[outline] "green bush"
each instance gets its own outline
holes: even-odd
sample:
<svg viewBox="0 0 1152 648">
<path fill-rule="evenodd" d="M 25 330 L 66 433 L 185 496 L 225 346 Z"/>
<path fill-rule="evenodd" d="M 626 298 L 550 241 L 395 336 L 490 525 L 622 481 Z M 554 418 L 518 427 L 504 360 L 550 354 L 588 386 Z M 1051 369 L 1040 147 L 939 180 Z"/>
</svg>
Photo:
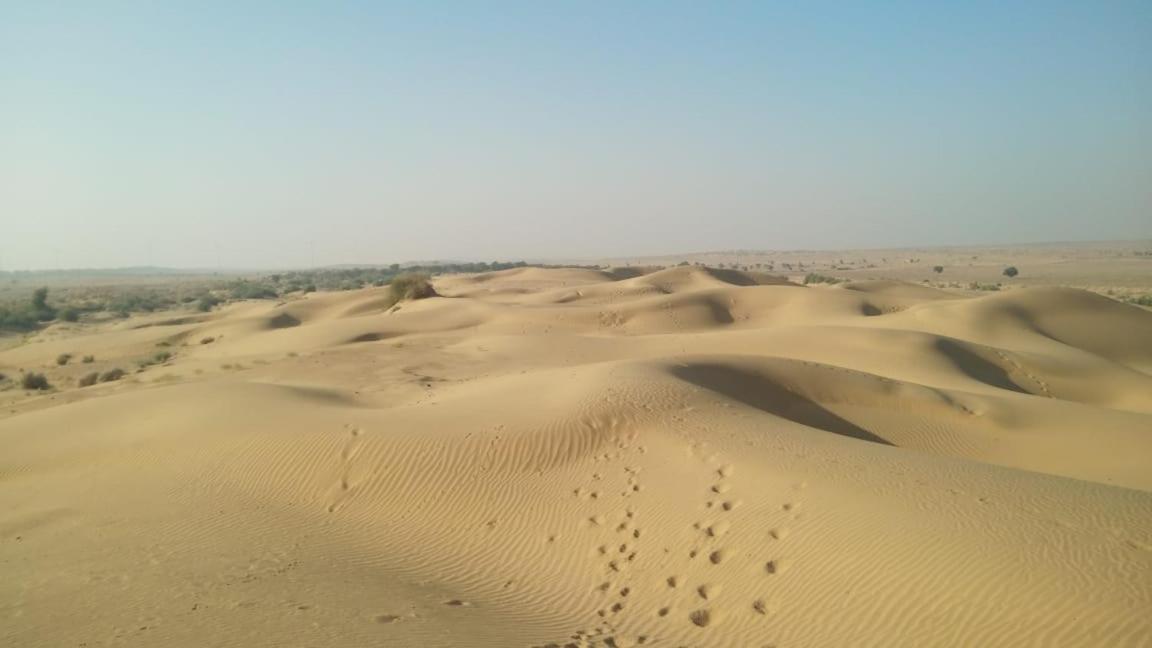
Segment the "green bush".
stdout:
<svg viewBox="0 0 1152 648">
<path fill-rule="evenodd" d="M 59 316 L 60 319 L 67 322 L 78 322 L 80 313 L 77 309 L 69 307 L 60 311 Z"/>
<path fill-rule="evenodd" d="M 247 280 L 239 280 L 229 285 L 229 293 L 232 299 L 264 299 L 275 298 L 280 295 L 275 288 L 264 284 L 255 283 Z"/>
<path fill-rule="evenodd" d="M 30 372 L 24 374 L 21 380 L 21 385 L 24 390 L 49 390 L 51 386 L 45 375 L 41 373 Z"/>
<path fill-rule="evenodd" d="M 1017 276 L 1019 273 L 1018 269 L 1014 266 L 1009 266 L 1003 270 L 1002 274 L 1010 278 Z"/>
<path fill-rule="evenodd" d="M 437 296 L 436 292 L 431 283 L 428 275 L 420 273 L 406 273 L 396 276 L 390 283 L 390 295 L 393 303 L 405 300 L 414 300 Z"/>
<path fill-rule="evenodd" d="M 207 312 L 212 310 L 215 306 L 219 304 L 221 300 L 212 295 L 203 295 L 197 301 L 197 310 L 201 312 Z"/>
</svg>

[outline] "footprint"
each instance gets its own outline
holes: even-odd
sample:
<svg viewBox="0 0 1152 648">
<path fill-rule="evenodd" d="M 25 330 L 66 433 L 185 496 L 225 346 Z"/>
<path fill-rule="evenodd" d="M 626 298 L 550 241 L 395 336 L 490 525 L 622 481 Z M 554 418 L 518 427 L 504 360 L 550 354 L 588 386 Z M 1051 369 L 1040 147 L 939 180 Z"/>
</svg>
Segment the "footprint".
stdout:
<svg viewBox="0 0 1152 648">
<path fill-rule="evenodd" d="M 725 521 L 721 521 L 706 528 L 706 533 L 709 537 L 718 538 L 726 534 L 730 527 L 729 523 Z"/>
<path fill-rule="evenodd" d="M 374 618 L 375 622 L 383 624 L 389 624 L 398 621 L 402 618 L 400 615 L 384 614 L 386 615 L 379 615 Z"/>
<path fill-rule="evenodd" d="M 719 494 L 727 493 L 732 487 L 728 484 L 716 484 L 711 487 L 712 492 Z"/>
<path fill-rule="evenodd" d="M 773 560 L 767 562 L 765 565 L 765 571 L 769 574 L 778 574 L 783 572 L 787 566 L 786 562 L 779 560 Z"/>
<path fill-rule="evenodd" d="M 726 557 L 726 550 L 720 549 L 710 553 L 709 558 L 710 562 L 715 565 L 721 563 Z"/>
<path fill-rule="evenodd" d="M 790 533 L 789 529 L 785 528 L 778 528 L 770 531 L 770 536 L 774 539 L 781 540 L 787 537 Z"/>
<path fill-rule="evenodd" d="M 444 605 L 456 607 L 464 607 L 472 605 L 469 602 L 458 599 L 450 599 L 452 600 L 445 601 Z"/>
<path fill-rule="evenodd" d="M 713 622 L 713 616 L 710 610 L 705 608 L 691 612 L 689 618 L 693 624 L 699 627 L 707 627 Z"/>
<path fill-rule="evenodd" d="M 676 588 L 679 584 L 679 580 L 677 576 L 670 576 L 666 579 L 666 583 L 669 588 Z"/>
<path fill-rule="evenodd" d="M 711 584 L 705 584 L 697 587 L 697 593 L 703 600 L 711 600 L 720 592 L 720 586 Z"/>
<path fill-rule="evenodd" d="M 734 466 L 728 464 L 718 469 L 717 474 L 722 478 L 726 478 L 731 476 L 734 472 Z"/>
<path fill-rule="evenodd" d="M 721 504 L 721 508 L 725 511 L 731 511 L 743 504 L 741 500 L 737 500 L 735 501 L 726 501 Z"/>
</svg>

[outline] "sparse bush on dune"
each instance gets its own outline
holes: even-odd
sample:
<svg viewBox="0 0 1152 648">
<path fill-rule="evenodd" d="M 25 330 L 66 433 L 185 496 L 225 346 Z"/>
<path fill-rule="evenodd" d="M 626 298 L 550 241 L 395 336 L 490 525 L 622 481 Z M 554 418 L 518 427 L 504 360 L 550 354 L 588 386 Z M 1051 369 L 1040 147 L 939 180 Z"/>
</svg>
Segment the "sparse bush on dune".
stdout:
<svg viewBox="0 0 1152 648">
<path fill-rule="evenodd" d="M 933 267 L 933 271 L 938 274 L 942 273 L 944 271 L 944 267 L 939 265 Z"/>
<path fill-rule="evenodd" d="M 819 274 L 817 273 L 808 273 L 805 277 L 803 282 L 805 285 L 814 284 L 837 284 L 842 282 L 842 280 L 837 278 Z"/>
<path fill-rule="evenodd" d="M 114 368 L 104 372 L 99 377 L 99 382 L 110 382 L 120 380 L 126 373 L 125 371 L 119 368 Z"/>
<path fill-rule="evenodd" d="M 72 354 L 64 353 L 57 356 L 56 360 L 56 364 L 62 366 L 67 365 L 72 358 Z"/>
<path fill-rule="evenodd" d="M 42 373 L 30 372 L 22 375 L 21 384 L 22 388 L 26 390 L 49 390 L 51 386 L 46 376 Z"/>
<path fill-rule="evenodd" d="M 1002 274 L 1010 278 L 1017 276 L 1019 273 L 1018 269 L 1014 266 L 1009 266 L 1003 270 Z"/>
<path fill-rule="evenodd" d="M 82 357 L 82 362 L 86 364 L 94 362 L 94 356 L 92 355 L 86 355 Z"/>
<path fill-rule="evenodd" d="M 993 291 L 1000 291 L 1000 284 L 982 284 L 978 282 L 971 282 L 968 287 L 970 290 Z"/>
<path fill-rule="evenodd" d="M 393 303 L 408 300 L 414 300 L 437 296 L 436 292 L 431 283 L 428 275 L 419 273 L 406 273 L 397 276 L 390 282 L 390 296 Z"/>
<path fill-rule="evenodd" d="M 93 385 L 97 383 L 100 376 L 99 372 L 92 372 L 85 375 L 79 379 L 77 383 L 79 387 L 85 387 Z"/>
<path fill-rule="evenodd" d="M 138 366 L 142 369 L 157 364 L 161 364 L 171 359 L 172 355 L 169 351 L 161 351 L 148 358 L 138 361 Z"/>
<path fill-rule="evenodd" d="M 210 344 L 214 342 L 215 338 L 210 336 L 208 337 L 204 337 L 198 342 L 202 345 Z"/>
</svg>

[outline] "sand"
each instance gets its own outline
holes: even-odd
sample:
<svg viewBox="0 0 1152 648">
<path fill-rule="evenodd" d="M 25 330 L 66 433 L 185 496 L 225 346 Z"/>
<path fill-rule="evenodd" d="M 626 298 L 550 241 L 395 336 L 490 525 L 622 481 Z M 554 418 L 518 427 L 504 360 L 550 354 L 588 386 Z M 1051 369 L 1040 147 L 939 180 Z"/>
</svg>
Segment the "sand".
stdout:
<svg viewBox="0 0 1152 648">
<path fill-rule="evenodd" d="M 0 353 L 0 371 L 43 370 L 60 389 L 44 395 L 0 391 L 0 645 L 11 646 L 889 646 L 1148 646 L 1152 640 L 1152 312 L 1079 290 L 1040 287 L 976 295 L 884 280 L 805 288 L 771 275 L 682 267 L 625 279 L 603 271 L 530 268 L 437 280 L 438 297 L 388 308 L 385 288 L 312 296 L 284 303 L 244 302 L 204 316 L 157 315 L 97 326 L 65 327 Z M 115 382 L 77 389 L 79 375 L 133 363 L 160 350 L 173 358 Z M 54 366 L 63 352 L 96 355 L 95 363 Z"/>
</svg>

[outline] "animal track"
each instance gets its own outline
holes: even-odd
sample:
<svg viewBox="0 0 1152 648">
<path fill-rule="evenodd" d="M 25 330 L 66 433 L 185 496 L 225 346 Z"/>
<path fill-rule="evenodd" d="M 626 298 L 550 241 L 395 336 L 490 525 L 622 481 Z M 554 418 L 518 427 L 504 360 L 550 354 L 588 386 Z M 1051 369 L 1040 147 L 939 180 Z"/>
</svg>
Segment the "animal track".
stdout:
<svg viewBox="0 0 1152 648">
<path fill-rule="evenodd" d="M 712 622 L 712 612 L 706 608 L 694 611 L 689 614 L 689 618 L 693 624 L 699 627 L 708 627 Z"/>
</svg>

